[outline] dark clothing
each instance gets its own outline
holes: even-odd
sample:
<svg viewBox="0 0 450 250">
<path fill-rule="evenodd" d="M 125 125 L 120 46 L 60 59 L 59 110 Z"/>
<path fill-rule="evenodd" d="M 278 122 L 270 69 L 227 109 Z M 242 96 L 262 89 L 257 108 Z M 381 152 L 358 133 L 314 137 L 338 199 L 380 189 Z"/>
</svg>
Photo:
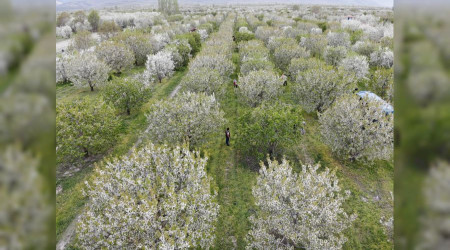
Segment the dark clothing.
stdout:
<svg viewBox="0 0 450 250">
<path fill-rule="evenodd" d="M 226 142 L 227 146 L 229 146 L 230 134 L 230 132 L 228 131 L 225 132 L 226 138 Z"/>
<path fill-rule="evenodd" d="M 226 145 L 229 146 L 230 146 L 229 143 L 229 137 L 227 137 L 226 140 Z"/>
</svg>

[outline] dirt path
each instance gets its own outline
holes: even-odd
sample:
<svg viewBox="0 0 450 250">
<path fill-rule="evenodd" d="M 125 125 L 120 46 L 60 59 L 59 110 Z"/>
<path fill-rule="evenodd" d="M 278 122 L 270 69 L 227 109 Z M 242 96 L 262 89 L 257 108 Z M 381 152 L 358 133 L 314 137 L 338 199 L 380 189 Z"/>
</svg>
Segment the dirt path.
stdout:
<svg viewBox="0 0 450 250">
<path fill-rule="evenodd" d="M 180 84 L 170 93 L 169 98 L 173 98 L 178 92 L 181 88 L 181 85 Z"/>
<path fill-rule="evenodd" d="M 62 250 L 73 240 L 75 236 L 76 226 L 81 216 L 81 214 L 79 214 L 69 225 L 61 236 L 59 242 L 57 243 L 56 250 Z"/>
</svg>

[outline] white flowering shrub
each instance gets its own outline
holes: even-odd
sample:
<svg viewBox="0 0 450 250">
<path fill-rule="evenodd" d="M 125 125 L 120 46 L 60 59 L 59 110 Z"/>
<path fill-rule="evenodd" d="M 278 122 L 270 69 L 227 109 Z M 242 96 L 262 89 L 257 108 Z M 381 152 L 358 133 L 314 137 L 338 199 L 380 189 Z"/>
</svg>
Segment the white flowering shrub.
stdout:
<svg viewBox="0 0 450 250">
<path fill-rule="evenodd" d="M 148 36 L 142 32 L 136 31 L 127 30 L 118 34 L 113 40 L 126 44 L 130 50 L 134 53 L 135 60 L 136 65 L 141 66 L 139 65 L 144 65 L 147 59 L 147 55 L 153 54 L 153 48 Z"/>
<path fill-rule="evenodd" d="M 311 28 L 310 33 L 311 34 L 322 34 L 323 32 L 321 28 Z"/>
<path fill-rule="evenodd" d="M 332 151 L 342 158 L 348 158 L 352 160 L 368 160 L 383 159 L 387 160 L 391 159 L 393 152 L 393 114 L 387 114 L 384 110 L 386 103 L 372 98 L 361 98 L 356 95 L 347 95 L 342 97 L 335 101 L 334 105 L 325 111 L 319 118 L 321 132 L 325 142 L 331 147 Z"/>
<path fill-rule="evenodd" d="M 62 38 L 67 39 L 71 37 L 73 32 L 72 33 L 72 28 L 69 26 L 64 26 L 60 27 L 56 27 L 56 36 Z"/>
<path fill-rule="evenodd" d="M 92 29 L 91 24 L 87 21 L 89 20 L 85 20 L 82 22 L 76 22 L 73 27 L 74 27 L 73 30 L 75 30 L 77 33 L 83 31 L 91 31 Z"/>
<path fill-rule="evenodd" d="M 268 61 L 269 59 L 269 50 L 265 47 L 263 42 L 258 40 L 249 40 L 251 41 L 242 42 L 238 44 L 239 53 L 241 62 L 245 62 L 245 61 L 258 58 L 259 59 Z"/>
<path fill-rule="evenodd" d="M 343 195 L 335 172 L 327 168 L 319 173 L 319 164 L 313 165 L 303 165 L 301 173 L 294 173 L 289 162 L 284 159 L 281 163 L 267 159 L 268 166 L 262 163 L 257 182 L 252 191 L 257 207 L 256 214 L 250 217 L 252 227 L 247 236 L 248 249 L 340 249 L 347 240 L 343 233 L 352 223 L 356 218 L 356 214 L 348 215 L 341 206 L 350 195 L 350 191 L 345 191 L 345 195 Z"/>
<path fill-rule="evenodd" d="M 147 117 L 149 124 L 148 134 L 152 141 L 159 142 L 176 143 L 184 141 L 188 141 L 191 146 L 196 145 L 205 141 L 209 135 L 214 135 L 222 131 L 222 127 L 225 121 L 224 117 L 224 113 L 221 109 L 214 95 L 210 96 L 203 93 L 199 93 L 185 92 L 169 100 L 162 100 L 153 105 Z"/>
<path fill-rule="evenodd" d="M 312 56 L 321 57 L 324 49 L 327 45 L 327 40 L 325 36 L 323 35 L 311 35 L 308 37 L 302 37 L 300 43 L 301 46 L 305 48 L 310 52 Z"/>
<path fill-rule="evenodd" d="M 240 27 L 238 31 L 238 32 L 243 33 L 251 33 L 253 32 L 249 31 L 247 27 L 243 26 L 244 27 Z"/>
<path fill-rule="evenodd" d="M 303 72 L 308 70 L 309 69 L 323 67 L 325 66 L 325 64 L 322 60 L 312 57 L 310 58 L 295 58 L 291 60 L 288 71 L 291 78 L 291 79 L 295 80 L 299 72 Z"/>
<path fill-rule="evenodd" d="M 105 41 L 95 48 L 95 53 L 97 58 L 101 60 L 107 64 L 110 68 L 116 72 L 120 73 L 127 69 L 130 69 L 134 65 L 135 59 L 134 54 L 125 44 L 117 42 L 109 41 Z"/>
<path fill-rule="evenodd" d="M 282 90 L 283 81 L 280 76 L 279 78 L 273 71 L 260 70 L 258 71 L 253 71 L 244 76 L 239 76 L 239 94 L 241 98 L 251 106 L 256 106 L 260 104 L 264 101 L 272 100 L 276 98 L 280 94 Z"/>
<path fill-rule="evenodd" d="M 207 30 L 203 29 L 199 29 L 198 32 L 202 41 L 205 41 L 208 37 L 209 36 Z"/>
<path fill-rule="evenodd" d="M 290 63 L 293 58 L 306 58 L 310 56 L 310 54 L 306 49 L 302 47 L 297 44 L 284 44 L 275 49 L 274 54 L 275 62 L 278 67 L 283 70 L 287 70 Z"/>
<path fill-rule="evenodd" d="M 370 54 L 370 65 L 373 66 L 388 68 L 389 68 L 393 67 L 394 61 L 394 55 L 392 51 L 388 49 L 381 49 Z"/>
<path fill-rule="evenodd" d="M 320 67 L 314 67 L 299 73 L 296 78 L 293 86 L 293 90 L 295 97 L 302 106 L 307 112 L 316 112 L 314 111 L 322 112 L 331 106 L 338 97 L 345 93 L 351 92 L 356 86 L 353 81 L 353 78 L 336 71 L 330 66 L 323 66 L 317 65 Z"/>
<path fill-rule="evenodd" d="M 351 20 L 343 19 L 345 20 L 341 20 L 341 26 L 343 29 L 347 29 L 354 32 L 362 29 L 362 23 L 360 21 L 352 19 Z"/>
<path fill-rule="evenodd" d="M 96 180 L 90 183 L 86 182 L 86 193 L 91 198 L 77 226 L 77 242 L 79 247 L 86 249 L 106 248 L 111 249 L 121 248 L 130 249 L 162 249 L 207 248 L 212 247 L 215 237 L 215 226 L 219 210 L 219 206 L 216 201 L 216 194 L 211 194 L 210 178 L 206 174 L 207 158 L 202 158 L 199 152 L 191 152 L 186 146 L 171 148 L 149 144 L 140 150 L 134 152 L 129 156 L 113 159 L 95 170 Z"/>
<path fill-rule="evenodd" d="M 379 42 L 384 36 L 384 31 L 383 29 L 378 27 L 369 26 L 365 28 L 364 33 L 365 37 L 366 37 L 372 41 L 375 42 Z"/>
<path fill-rule="evenodd" d="M 162 79 L 172 75 L 174 71 L 175 67 L 174 61 L 172 59 L 172 53 L 168 51 L 161 51 L 154 55 L 148 55 L 146 65 L 146 69 L 144 73 L 148 81 L 152 81 L 156 78 L 161 83 Z"/>
<path fill-rule="evenodd" d="M 260 59 L 251 59 L 246 61 L 241 64 L 240 72 L 242 75 L 246 75 L 251 72 L 254 71 L 262 70 L 271 71 L 274 69 L 274 66 L 272 62 L 268 60 Z"/>
<path fill-rule="evenodd" d="M 166 45 L 170 42 L 170 38 L 167 33 L 159 33 L 161 34 L 156 34 L 151 37 L 150 40 L 150 41 L 153 46 L 154 53 L 155 52 L 157 52 L 163 49 L 165 45 Z"/>
<path fill-rule="evenodd" d="M 45 246 L 51 239 L 48 235 L 50 220 L 54 216 L 51 212 L 53 211 L 51 198 L 46 195 L 50 192 L 46 191 L 45 179 L 39 171 L 40 160 L 35 158 L 29 153 L 25 152 L 18 146 L 10 146 L 0 150 L 0 199 L 5 202 L 0 202 L 1 220 L 0 219 L 1 230 L 2 247 L 6 249 L 31 249 L 37 246 Z"/>
<path fill-rule="evenodd" d="M 450 226 L 448 223 L 448 219 L 450 215 L 449 209 L 450 207 L 450 163 L 441 160 L 432 165 L 426 178 L 423 187 L 423 196 L 425 199 L 425 211 L 422 216 L 421 240 L 418 249 L 441 249 L 444 247 L 448 246 L 448 239 L 447 234 L 450 230 Z"/>
<path fill-rule="evenodd" d="M 346 32 L 329 32 L 327 35 L 327 42 L 329 46 L 337 47 L 338 46 L 346 47 L 346 48 L 350 46 L 350 35 Z"/>
<path fill-rule="evenodd" d="M 349 56 L 343 59 L 339 65 L 340 69 L 352 73 L 359 79 L 365 78 L 366 76 L 369 72 L 369 64 L 367 60 L 367 57 L 358 55 L 352 55 L 354 56 Z"/>
<path fill-rule="evenodd" d="M 108 65 L 102 61 L 99 60 L 94 54 L 87 52 L 82 52 L 84 53 L 79 53 L 71 57 L 68 61 L 66 72 L 69 79 L 75 86 L 82 87 L 90 86 L 91 91 L 94 91 L 94 87 L 103 85 L 107 82 L 108 76 L 110 69 Z"/>
<path fill-rule="evenodd" d="M 373 43 L 369 41 L 358 41 L 352 46 L 352 50 L 357 53 L 361 55 L 365 56 L 369 58 L 372 53 L 376 50 L 376 45 Z"/>
<path fill-rule="evenodd" d="M 183 78 L 180 84 L 185 90 L 193 92 L 204 92 L 210 95 L 213 94 L 220 94 L 222 89 L 222 84 L 225 83 L 224 79 L 217 70 L 203 67 L 199 68 L 191 68 L 189 72 Z"/>
<path fill-rule="evenodd" d="M 343 59 L 345 58 L 347 54 L 347 50 L 346 47 L 340 46 L 335 47 L 327 46 L 324 52 L 324 56 L 323 54 L 324 59 L 329 65 L 338 66 L 342 60 Z"/>
<path fill-rule="evenodd" d="M 56 58 L 56 83 L 63 83 L 69 81 L 68 73 L 67 70 L 69 57 L 67 54 L 63 54 L 61 55 L 57 55 Z"/>
<path fill-rule="evenodd" d="M 204 67 L 217 70 L 221 75 L 225 77 L 231 74 L 234 70 L 234 64 L 228 59 L 223 55 L 198 55 L 193 61 L 190 66 L 192 68 L 200 68 Z"/>
<path fill-rule="evenodd" d="M 269 38 L 273 36 L 277 36 L 278 31 L 273 27 L 263 26 L 258 26 L 255 32 L 255 37 L 261 40 L 265 43 L 268 43 Z"/>
</svg>

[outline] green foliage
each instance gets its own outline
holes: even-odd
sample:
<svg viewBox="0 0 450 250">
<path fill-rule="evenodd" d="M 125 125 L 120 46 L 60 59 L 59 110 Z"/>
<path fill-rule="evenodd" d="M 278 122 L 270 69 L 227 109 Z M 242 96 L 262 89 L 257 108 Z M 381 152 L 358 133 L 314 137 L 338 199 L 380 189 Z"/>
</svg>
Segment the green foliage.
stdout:
<svg viewBox="0 0 450 250">
<path fill-rule="evenodd" d="M 137 30 L 127 30 L 120 33 L 112 39 L 121 42 L 127 45 L 131 51 L 133 51 L 136 60 L 135 64 L 139 66 L 144 65 L 147 59 L 147 55 L 152 54 L 153 50 L 152 44 L 150 43 L 148 35 L 141 31 Z"/>
<path fill-rule="evenodd" d="M 59 27 L 66 25 L 67 23 L 70 19 L 70 14 L 66 13 L 68 12 L 63 12 L 59 15 L 58 16 L 56 21 L 56 25 Z"/>
<path fill-rule="evenodd" d="M 173 15 L 169 16 L 166 18 L 168 22 L 172 22 L 181 21 L 184 19 L 182 15 L 180 14 L 176 14 L 178 15 Z"/>
<path fill-rule="evenodd" d="M 350 38 L 351 44 L 355 44 L 357 41 L 361 40 L 361 39 L 363 35 L 363 30 L 357 30 L 355 31 L 349 32 L 350 34 Z"/>
<path fill-rule="evenodd" d="M 268 26 L 273 26 L 273 20 L 267 20 L 266 23 Z"/>
<path fill-rule="evenodd" d="M 328 27 L 327 22 L 320 22 L 316 25 L 320 26 L 318 27 L 321 28 L 324 33 L 326 31 Z"/>
<path fill-rule="evenodd" d="M 106 38 L 110 38 L 111 37 L 113 33 L 119 32 L 121 29 L 115 22 L 111 20 L 112 21 L 103 21 L 99 27 L 98 30 L 99 33 Z"/>
<path fill-rule="evenodd" d="M 92 10 L 89 14 L 88 16 L 88 20 L 93 30 L 93 31 L 97 31 L 98 27 L 99 27 L 100 17 L 97 11 L 96 10 Z"/>
<path fill-rule="evenodd" d="M 74 18 L 73 22 L 76 23 L 82 23 L 84 22 L 86 18 L 86 14 L 82 11 L 81 10 L 76 12 L 73 15 Z"/>
<path fill-rule="evenodd" d="M 248 23 L 245 18 L 238 18 L 235 24 L 235 29 L 236 31 L 240 29 L 239 28 L 243 27 L 247 27 L 250 31 L 250 27 Z"/>
<path fill-rule="evenodd" d="M 197 29 L 202 29 L 206 30 L 208 34 L 212 33 L 214 30 L 214 25 L 210 22 L 206 22 L 208 23 L 204 23 L 198 26 Z"/>
<path fill-rule="evenodd" d="M 273 105 L 263 105 L 254 109 L 246 113 L 239 118 L 239 125 L 240 129 L 237 136 L 237 147 L 242 150 L 244 155 L 256 157 L 259 160 L 263 160 L 268 153 L 271 157 L 281 157 L 289 145 L 298 142 L 300 135 L 302 117 L 301 110 L 298 106 L 292 106 L 281 104 L 275 104 Z"/>
<path fill-rule="evenodd" d="M 191 33 L 180 34 L 175 36 L 175 39 L 177 39 L 181 40 L 186 39 L 191 47 L 192 48 L 191 55 L 193 56 L 199 52 L 200 50 L 201 44 L 201 40 L 200 35 L 196 32 L 189 32 Z"/>
<path fill-rule="evenodd" d="M 151 89 L 140 82 L 134 79 L 126 78 L 115 78 L 114 80 L 108 83 L 102 93 L 105 101 L 113 105 L 118 109 L 125 110 L 129 116 L 132 110 L 139 107 L 150 97 L 151 93 Z"/>
<path fill-rule="evenodd" d="M 255 38 L 255 35 L 252 33 L 240 32 L 236 32 L 235 37 L 236 43 L 238 43 L 242 41 L 247 41 L 251 40 Z"/>
<path fill-rule="evenodd" d="M 56 109 L 57 157 L 59 162 L 67 162 L 79 160 L 85 157 L 106 152 L 115 141 L 117 137 L 117 130 L 120 123 L 115 113 L 115 109 L 109 106 L 102 100 L 86 98 L 72 102 L 58 104 Z"/>
</svg>

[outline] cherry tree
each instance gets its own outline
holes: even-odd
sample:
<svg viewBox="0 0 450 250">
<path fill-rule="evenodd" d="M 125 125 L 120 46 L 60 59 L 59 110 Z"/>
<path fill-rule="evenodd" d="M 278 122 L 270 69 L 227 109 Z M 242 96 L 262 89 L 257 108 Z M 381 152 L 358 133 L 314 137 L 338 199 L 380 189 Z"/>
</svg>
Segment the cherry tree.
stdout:
<svg viewBox="0 0 450 250">
<path fill-rule="evenodd" d="M 323 35 L 311 35 L 307 37 L 302 37 L 300 42 L 300 46 L 305 47 L 309 52 L 310 50 L 311 55 L 318 57 L 322 56 L 322 54 L 324 49 L 327 45 L 327 41 L 325 36 Z"/>
<path fill-rule="evenodd" d="M 132 109 L 137 108 L 144 103 L 151 94 L 151 87 L 150 87 L 135 79 L 129 78 L 117 78 L 112 81 L 106 85 L 102 92 L 102 94 L 106 102 L 113 104 L 116 108 L 125 110 L 129 116 Z"/>
<path fill-rule="evenodd" d="M 325 64 L 322 60 L 315 58 L 295 58 L 291 60 L 288 71 L 291 78 L 295 80 L 299 72 L 307 71 L 309 69 L 323 67 L 325 66 Z"/>
<path fill-rule="evenodd" d="M 369 73 L 369 64 L 367 60 L 367 57 L 358 55 L 352 55 L 354 56 L 349 56 L 343 59 L 339 65 L 340 69 L 344 71 L 344 72 L 348 72 L 353 74 L 359 79 L 365 78 L 368 73 Z"/>
<path fill-rule="evenodd" d="M 361 55 L 363 55 L 369 58 L 372 53 L 376 50 L 376 45 L 373 43 L 369 41 L 358 41 L 352 46 L 352 50 Z"/>
<path fill-rule="evenodd" d="M 331 66 L 321 66 L 323 67 L 312 68 L 297 75 L 295 82 L 296 82 L 293 86 L 294 93 L 296 98 L 302 106 L 307 112 L 311 112 L 315 111 L 322 112 L 332 105 L 336 98 L 345 93 L 348 93 L 356 87 L 351 76 L 335 71 Z"/>
<path fill-rule="evenodd" d="M 339 64 L 343 58 L 347 55 L 347 50 L 346 48 L 342 46 L 332 47 L 328 45 L 324 52 L 324 60 L 329 64 L 335 66 L 339 65 Z"/>
<path fill-rule="evenodd" d="M 338 156 L 352 160 L 368 160 L 383 159 L 387 160 L 391 159 L 393 152 L 393 114 L 387 114 L 385 110 L 387 103 L 373 98 L 366 97 L 362 98 L 356 95 L 343 96 L 333 104 L 333 106 L 326 110 L 323 114 L 319 116 L 320 127 L 324 140 Z"/>
<path fill-rule="evenodd" d="M 203 67 L 199 68 L 191 68 L 187 75 L 182 79 L 181 84 L 187 91 L 198 92 L 204 92 L 208 94 L 216 94 L 220 93 L 222 85 L 225 82 L 223 77 L 216 71 L 218 70 Z"/>
<path fill-rule="evenodd" d="M 135 62 L 135 58 L 133 53 L 127 46 L 122 43 L 110 41 L 105 41 L 95 48 L 95 52 L 98 58 L 107 64 L 111 69 L 116 71 L 116 72 L 120 73 L 124 70 L 131 68 Z"/>
<path fill-rule="evenodd" d="M 278 67 L 283 70 L 287 70 L 288 67 L 290 63 L 293 58 L 306 58 L 310 56 L 309 52 L 304 49 L 306 48 L 301 47 L 297 44 L 283 44 L 279 47 L 277 47 L 274 51 L 274 55 L 275 61 Z"/>
<path fill-rule="evenodd" d="M 72 28 L 69 26 L 63 26 L 61 27 L 56 27 L 56 36 L 59 37 L 66 39 L 70 38 L 71 37 L 73 32 L 72 33 Z"/>
<path fill-rule="evenodd" d="M 190 68 L 198 68 L 205 67 L 216 70 L 224 77 L 229 75 L 233 72 L 234 68 L 234 64 L 228 59 L 227 59 L 225 55 L 221 55 L 220 54 L 216 55 L 201 55 L 197 56 L 191 64 Z"/>
<path fill-rule="evenodd" d="M 105 84 L 107 82 L 108 76 L 110 69 L 107 64 L 99 60 L 94 54 L 86 52 L 77 54 L 73 56 L 68 60 L 67 71 L 67 75 L 70 80 L 75 86 L 82 87 L 89 86 L 92 92 L 94 91 L 94 87 Z"/>
<path fill-rule="evenodd" d="M 83 157 L 87 157 L 105 152 L 117 138 L 117 130 L 119 125 L 119 121 L 115 113 L 115 109 L 107 105 L 103 100 L 89 99 L 84 99 L 71 102 L 59 103 L 56 109 L 56 147 L 57 157 L 59 161 L 69 161 L 78 160 Z"/>
<path fill-rule="evenodd" d="M 394 61 L 394 55 L 392 51 L 388 49 L 381 49 L 370 54 L 370 65 L 372 66 L 376 66 L 380 67 L 389 68 L 393 67 Z"/>
<path fill-rule="evenodd" d="M 185 92 L 169 100 L 162 100 L 156 103 L 152 106 L 150 111 L 147 115 L 149 126 L 148 134 L 152 141 L 159 142 L 176 143 L 186 141 L 192 146 L 199 144 L 207 140 L 207 136 L 221 132 L 221 128 L 225 122 L 224 113 L 221 109 L 214 95 L 210 96 L 203 93 L 199 93 Z"/>
<path fill-rule="evenodd" d="M 57 55 L 56 58 L 56 83 L 61 83 L 69 81 L 69 79 L 67 69 L 68 65 L 68 61 L 70 57 L 66 54 L 61 54 L 63 55 Z"/>
<path fill-rule="evenodd" d="M 337 47 L 339 46 L 346 47 L 346 48 L 350 46 L 350 35 L 346 32 L 329 32 L 327 35 L 327 41 L 329 46 Z"/>
<path fill-rule="evenodd" d="M 149 38 L 145 33 L 139 31 L 131 30 L 127 30 L 120 33 L 114 38 L 115 41 L 119 41 L 127 45 L 129 49 L 133 52 L 136 60 L 136 65 L 144 65 L 147 59 L 147 55 L 152 54 L 153 50 L 152 44 L 150 43 Z"/>
<path fill-rule="evenodd" d="M 138 151 L 134 151 L 130 156 L 113 159 L 102 166 L 97 168 L 95 173 L 97 177 L 92 183 L 86 182 L 86 193 L 90 200 L 77 226 L 77 243 L 80 248 L 114 248 L 137 249 L 143 248 L 156 249 L 173 249 L 196 248 L 206 249 L 212 247 L 215 239 L 215 225 L 217 221 L 219 206 L 216 201 L 216 194 L 211 194 L 211 178 L 206 175 L 207 158 L 202 158 L 199 152 L 191 152 L 186 146 L 170 148 L 166 146 L 157 146 L 150 144 Z"/>
<path fill-rule="evenodd" d="M 262 70 L 271 71 L 274 69 L 274 65 L 273 64 L 270 60 L 266 60 L 259 58 L 255 59 L 253 59 L 247 60 L 241 64 L 240 73 L 244 75 L 246 75 L 251 72 L 253 71 L 257 71 Z"/>
<path fill-rule="evenodd" d="M 90 48 L 94 45 L 94 41 L 89 31 L 79 31 L 81 32 L 77 32 L 75 36 L 72 39 L 69 49 L 74 50 L 83 51 L 81 50 L 86 50 Z"/>
<path fill-rule="evenodd" d="M 283 80 L 271 71 L 261 70 L 257 71 L 253 71 L 244 76 L 239 77 L 239 93 L 241 98 L 250 105 L 256 106 L 264 101 L 271 100 L 275 99 L 282 91 Z"/>
<path fill-rule="evenodd" d="M 301 173 L 295 173 L 287 160 L 283 159 L 281 163 L 267 159 L 267 166 L 262 162 L 257 182 L 252 191 L 257 207 L 256 213 L 250 217 L 252 227 L 247 236 L 248 245 L 246 249 L 340 249 L 347 240 L 344 234 L 345 230 L 351 226 L 352 222 L 356 219 L 356 214 L 348 215 L 343 208 L 343 204 L 350 195 L 350 191 L 346 190 L 343 195 L 338 183 L 338 179 L 334 171 L 327 168 L 323 171 L 319 172 L 320 165 L 303 165 Z"/>
<path fill-rule="evenodd" d="M 148 59 L 147 60 L 145 74 L 148 80 L 152 81 L 155 77 L 159 80 L 160 84 L 162 80 L 162 79 L 166 77 L 171 76 L 173 72 L 175 67 L 174 62 L 173 62 L 171 53 L 168 51 L 161 51 L 154 55 L 148 55 Z"/>
</svg>

